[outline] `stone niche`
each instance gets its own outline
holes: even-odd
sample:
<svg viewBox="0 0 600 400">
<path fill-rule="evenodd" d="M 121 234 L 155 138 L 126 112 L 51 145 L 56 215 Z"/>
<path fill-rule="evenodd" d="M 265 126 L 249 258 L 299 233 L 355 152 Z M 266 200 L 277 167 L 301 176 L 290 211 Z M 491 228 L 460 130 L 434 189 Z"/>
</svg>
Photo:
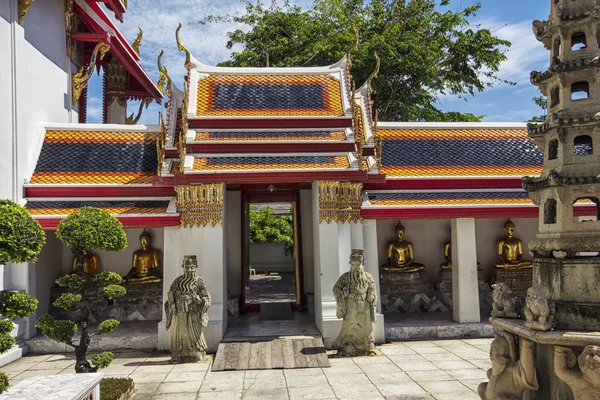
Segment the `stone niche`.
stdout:
<svg viewBox="0 0 600 400">
<path fill-rule="evenodd" d="M 91 305 L 90 309 L 91 313 L 90 319 L 92 323 L 98 323 L 109 318 L 121 321 L 160 321 L 162 318 L 162 282 L 139 284 L 123 284 L 127 291 L 126 295 L 107 303 L 107 301 L 101 290 L 93 289 L 87 289 L 85 293 L 88 302 L 91 300 Z M 58 287 L 51 288 L 50 300 L 51 305 L 49 312 L 53 317 L 61 319 L 73 319 L 78 317 L 80 305 L 76 306 L 74 311 L 67 311 L 52 305 L 57 298 L 68 290 Z"/>
<path fill-rule="evenodd" d="M 600 331 L 600 305 L 597 301 L 600 296 L 600 257 L 580 257 L 571 259 L 539 258 L 534 259 L 534 283 L 545 288 L 547 292 L 547 298 L 554 301 L 556 306 L 555 320 L 557 324 L 557 329 L 572 329 L 596 331 Z"/>
</svg>

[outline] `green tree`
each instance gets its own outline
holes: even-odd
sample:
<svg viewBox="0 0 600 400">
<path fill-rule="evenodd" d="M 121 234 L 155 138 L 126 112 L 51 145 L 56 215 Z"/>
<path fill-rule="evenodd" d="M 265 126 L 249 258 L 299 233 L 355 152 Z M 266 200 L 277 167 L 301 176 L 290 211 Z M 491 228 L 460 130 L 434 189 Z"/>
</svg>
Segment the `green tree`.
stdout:
<svg viewBox="0 0 600 400">
<path fill-rule="evenodd" d="M 469 23 L 481 7 L 479 2 L 457 11 L 449 9 L 450 0 L 415 0 L 411 1 L 385 0 L 315 0 L 311 8 L 304 10 L 286 1 L 284 5 L 267 7 L 262 4 L 245 0 L 245 12 L 231 15 L 211 15 L 202 20 L 201 24 L 223 21 L 246 25 L 249 29 L 238 29 L 228 33 L 227 49 L 240 46 L 242 50 L 233 52 L 230 59 L 219 65 L 253 67 L 264 66 L 268 55 L 271 66 L 293 67 L 328 65 L 340 60 L 356 41 L 353 26 L 359 31 L 360 42 L 351 56 L 351 72 L 357 84 L 362 84 L 373 71 L 375 64 L 374 52 L 380 56 L 381 66 L 378 79 L 373 82 L 375 106 L 381 119 L 397 121 L 477 121 L 484 117 L 456 112 L 444 112 L 435 105 L 440 95 L 455 95 L 465 98 L 498 83 L 514 84 L 497 76 L 501 62 L 506 59 L 505 52 L 511 42 L 499 39 L 488 30 Z"/>
<path fill-rule="evenodd" d="M 9 200 L 0 200 L 0 264 L 30 262 L 35 262 L 46 241 L 45 233 L 38 222 L 34 220 L 25 208 Z M 0 290 L 0 341 L 0 354 L 10 350 L 16 341 L 11 335 L 14 319 L 26 317 L 32 314 L 38 306 L 38 300 L 25 293 L 9 290 Z M 0 393 L 4 392 L 9 386 L 8 377 L 4 372 L 0 372 Z"/>
<path fill-rule="evenodd" d="M 536 96 L 538 97 L 533 97 L 532 99 L 536 105 L 537 105 L 543 110 L 544 114 L 539 116 L 535 116 L 528 121 L 529 122 L 544 122 L 546 118 L 547 112 L 547 99 L 543 96 Z"/>
<path fill-rule="evenodd" d="M 293 245 L 293 239 L 292 216 L 282 216 L 278 217 L 274 215 L 274 210 L 270 207 L 266 207 L 259 211 L 252 205 L 250 211 L 249 235 L 250 239 L 250 243 L 262 243 L 285 242 L 289 246 Z"/>
<path fill-rule="evenodd" d="M 36 326 L 42 329 L 45 336 L 60 343 L 64 343 L 73 348 L 76 355 L 75 372 L 80 373 L 95 372 L 99 369 L 107 367 L 112 362 L 113 352 L 101 352 L 88 361 L 86 355 L 92 338 L 96 335 L 110 333 L 118 327 L 119 321 L 111 318 L 101 322 L 96 333 L 89 332 L 92 303 L 87 295 L 101 290 L 107 301 L 126 295 L 126 291 L 122 284 L 121 276 L 113 272 L 100 272 L 93 276 L 86 273 L 83 268 L 83 258 L 87 250 L 122 251 L 127 245 L 127 239 L 121 223 L 105 211 L 90 207 L 83 207 L 62 220 L 55 233 L 61 242 L 70 247 L 76 261 L 76 267 L 79 274 L 70 274 L 57 279 L 55 283 L 68 290 L 56 299 L 53 305 L 71 312 L 72 320 L 59 320 L 47 314 L 39 318 Z M 78 343 L 74 343 L 74 336 L 79 331 L 81 335 Z"/>
</svg>

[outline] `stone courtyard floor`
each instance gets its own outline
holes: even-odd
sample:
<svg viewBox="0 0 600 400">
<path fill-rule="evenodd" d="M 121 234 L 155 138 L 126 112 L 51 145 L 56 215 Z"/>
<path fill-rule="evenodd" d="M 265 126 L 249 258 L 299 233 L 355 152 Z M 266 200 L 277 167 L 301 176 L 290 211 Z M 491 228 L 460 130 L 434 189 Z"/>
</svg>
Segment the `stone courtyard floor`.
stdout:
<svg viewBox="0 0 600 400">
<path fill-rule="evenodd" d="M 479 383 L 486 380 L 486 370 L 491 367 L 489 348 L 492 339 L 448 340 L 398 342 L 378 346 L 382 354 L 374 357 L 342 358 L 330 358 L 331 368 L 210 372 L 211 359 L 204 363 L 171 365 L 167 353 L 135 353 L 131 352 L 115 353 L 115 359 L 108 369 L 102 371 L 106 376 L 129 377 L 134 380 L 136 389 L 135 400 L 258 399 L 264 400 L 297 399 L 361 399 L 414 400 L 418 399 L 459 400 L 480 399 L 476 392 Z M 13 385 L 30 376 L 64 374 L 73 373 L 74 357 L 69 354 L 52 355 L 31 355 L 18 360 L 0 369 L 8 373 Z"/>
</svg>

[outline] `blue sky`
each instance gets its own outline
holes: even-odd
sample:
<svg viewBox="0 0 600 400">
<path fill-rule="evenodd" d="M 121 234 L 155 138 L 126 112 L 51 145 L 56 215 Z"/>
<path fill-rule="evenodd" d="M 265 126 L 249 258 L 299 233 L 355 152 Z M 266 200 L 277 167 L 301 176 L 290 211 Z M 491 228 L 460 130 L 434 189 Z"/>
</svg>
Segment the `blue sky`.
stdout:
<svg viewBox="0 0 600 400">
<path fill-rule="evenodd" d="M 516 82 L 516 86 L 500 85 L 465 99 L 448 96 L 440 97 L 439 106 L 446 111 L 470 112 L 477 115 L 485 115 L 485 121 L 493 122 L 524 121 L 542 112 L 531 99 L 540 93 L 529 81 L 529 73 L 533 70 L 545 70 L 549 62 L 549 54 L 534 37 L 531 28 L 531 23 L 534 19 L 547 20 L 551 0 L 482 0 L 482 9 L 471 22 L 492 30 L 496 36 L 511 41 L 513 45 L 507 52 L 508 60 L 502 64 L 499 74 L 500 78 Z M 182 54 L 177 51 L 174 34 L 179 21 L 183 24 L 181 34 L 182 40 L 196 58 L 206 64 L 213 65 L 228 58 L 230 53 L 226 48 L 227 32 L 238 27 L 225 24 L 199 25 L 198 21 L 206 15 L 231 12 L 242 9 L 243 5 L 239 0 L 130 0 L 124 23 L 115 23 L 131 43 L 137 35 L 138 26 L 142 27 L 144 34 L 141 48 L 142 64 L 152 79 L 157 80 L 156 59 L 162 48 L 166 51 L 163 60 L 175 84 L 180 88 L 184 71 Z M 88 113 L 88 122 L 101 122 L 101 77 L 93 77 L 90 83 Z M 153 103 L 144 113 L 140 123 L 157 124 L 157 114 L 161 107 Z M 451 7 L 455 9 L 473 4 L 474 0 L 452 0 Z M 134 102 L 129 102 L 128 113 L 137 113 L 138 105 Z M 298 0 L 294 2 L 305 6 L 309 0 Z M 262 0 L 267 4 L 272 0 Z"/>
</svg>

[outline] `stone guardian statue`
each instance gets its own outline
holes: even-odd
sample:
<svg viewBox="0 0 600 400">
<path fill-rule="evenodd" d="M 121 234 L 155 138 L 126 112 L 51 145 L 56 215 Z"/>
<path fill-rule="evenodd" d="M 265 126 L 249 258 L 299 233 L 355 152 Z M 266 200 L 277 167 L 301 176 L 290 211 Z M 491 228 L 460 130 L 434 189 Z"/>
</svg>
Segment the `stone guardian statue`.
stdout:
<svg viewBox="0 0 600 400">
<path fill-rule="evenodd" d="M 333 341 L 332 347 L 338 350 L 338 354 L 350 357 L 354 356 L 375 355 L 375 348 L 372 323 L 376 321 L 376 304 L 377 298 L 375 281 L 372 275 L 364 270 L 364 250 L 352 249 L 350 259 L 350 271 L 342 274 L 334 286 L 333 291 L 337 304 L 337 317 L 344 320 L 339 336 Z"/>
<path fill-rule="evenodd" d="M 544 331 L 550 330 L 554 324 L 555 305 L 553 301 L 547 299 L 544 289 L 537 286 L 533 286 L 528 289 L 525 301 L 524 313 L 526 318 L 525 327 L 533 330 Z"/>
<path fill-rule="evenodd" d="M 534 342 L 524 338 L 521 339 L 521 348 L 519 357 L 517 354 L 517 345 L 515 335 L 503 331 L 500 335 L 496 334 L 490 349 L 490 357 L 492 364 L 492 368 L 488 369 L 487 374 L 489 381 L 481 383 L 478 388 L 478 394 L 482 400 L 521 400 L 525 390 L 538 390 L 539 387 L 534 362 Z"/>
<path fill-rule="evenodd" d="M 574 396 L 574 400 L 596 400 L 600 399 L 600 346 L 590 345 L 585 347 L 581 355 L 577 358 L 572 350 L 568 347 L 558 346 L 554 346 L 554 371 L 557 377 L 566 383 L 571 389 Z M 578 370 L 576 364 L 580 365 Z"/>
<path fill-rule="evenodd" d="M 197 263 L 196 256 L 184 256 L 183 266 L 184 274 L 176 278 L 173 282 L 168 293 L 168 299 L 165 303 L 166 320 L 166 329 L 170 331 L 172 359 L 172 363 L 196 362 L 205 358 L 207 346 L 202 329 L 208 325 L 208 310 L 211 303 L 211 299 L 204 282 L 201 277 L 196 276 Z"/>
<path fill-rule="evenodd" d="M 512 290 L 504 283 L 497 283 L 492 285 L 493 291 L 492 296 L 493 300 L 491 316 L 498 318 L 513 318 L 511 319 L 519 318 L 519 308 L 520 302 L 517 296 L 514 296 Z"/>
</svg>

